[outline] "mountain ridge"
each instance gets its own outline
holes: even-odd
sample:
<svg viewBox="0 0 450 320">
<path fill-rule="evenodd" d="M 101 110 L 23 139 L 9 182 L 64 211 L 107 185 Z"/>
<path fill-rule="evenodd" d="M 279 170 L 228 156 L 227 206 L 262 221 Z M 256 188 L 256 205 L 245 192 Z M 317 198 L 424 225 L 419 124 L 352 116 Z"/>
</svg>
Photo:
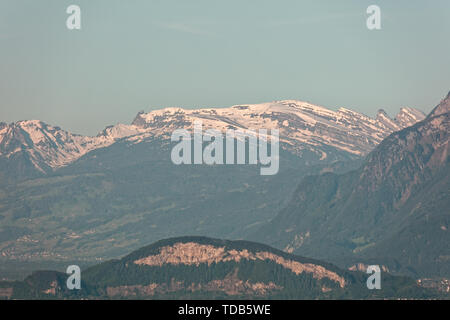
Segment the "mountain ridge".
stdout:
<svg viewBox="0 0 450 320">
<path fill-rule="evenodd" d="M 193 121 L 202 120 L 206 127 L 224 130 L 228 128 L 245 129 L 265 129 L 280 128 L 280 139 L 292 151 L 301 155 L 303 150 L 315 153 L 321 160 L 328 156 L 340 158 L 339 152 L 347 153 L 352 157 L 364 155 L 390 133 L 412 124 L 426 116 L 419 111 L 411 108 L 402 108 L 395 118 L 391 119 L 385 114 L 374 119 L 343 107 L 336 111 L 297 100 L 284 100 L 274 102 L 242 106 L 238 105 L 227 108 L 210 108 L 198 109 L 166 108 L 138 114 L 130 125 L 122 124 L 108 126 L 96 136 L 85 136 L 68 132 L 57 126 L 51 126 L 39 120 L 16 121 L 10 124 L 0 123 L 0 161 L 4 163 L 14 175 L 14 165 L 7 161 L 12 159 L 19 164 L 15 171 L 26 177 L 26 173 L 35 169 L 36 173 L 47 173 L 70 164 L 91 151 L 110 146 L 121 139 L 128 139 L 137 143 L 148 137 L 157 138 L 162 137 L 169 138 L 172 131 L 179 128 L 191 128 Z"/>
<path fill-rule="evenodd" d="M 450 128 L 450 104 L 447 96 L 427 118 L 409 127 L 391 134 L 378 145 L 366 158 L 361 168 L 341 175 L 331 173 L 307 177 L 300 183 L 290 204 L 256 234 L 251 239 L 263 242 L 298 253 L 332 261 L 342 261 L 344 255 L 346 260 L 376 258 L 389 264 L 391 269 L 416 276 L 425 274 L 448 277 L 450 273 L 446 257 L 450 254 L 448 244 L 450 240 L 448 232 L 449 214 L 449 165 L 448 148 Z"/>
<path fill-rule="evenodd" d="M 137 250 L 117 260 L 111 260 L 83 270 L 81 274 L 81 290 L 68 290 L 65 285 L 66 274 L 54 271 L 43 271 L 35 272 L 23 281 L 11 282 L 0 282 L 0 296 L 9 299 L 83 299 L 87 298 L 114 299 L 193 299 L 237 299 L 337 299 L 359 299 L 363 298 L 380 299 L 439 297 L 441 293 L 421 287 L 414 280 L 403 277 L 394 277 L 385 272 L 382 278 L 383 284 L 381 290 L 368 290 L 366 286 L 367 274 L 357 271 L 343 270 L 329 263 L 289 254 L 259 243 L 216 239 L 204 237 L 185 236 L 161 240 Z"/>
</svg>

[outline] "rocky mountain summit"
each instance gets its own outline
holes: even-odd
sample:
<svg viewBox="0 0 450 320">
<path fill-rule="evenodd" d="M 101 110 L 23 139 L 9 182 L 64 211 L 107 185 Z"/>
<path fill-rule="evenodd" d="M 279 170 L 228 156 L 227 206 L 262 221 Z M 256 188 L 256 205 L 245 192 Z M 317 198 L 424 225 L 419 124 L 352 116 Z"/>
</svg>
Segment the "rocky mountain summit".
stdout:
<svg viewBox="0 0 450 320">
<path fill-rule="evenodd" d="M 305 102 L 289 100 L 266 103 L 234 106 L 229 108 L 188 109 L 167 108 L 146 113 L 139 113 L 131 125 L 119 124 L 107 127 L 95 137 L 84 136 L 70 133 L 56 126 L 52 126 L 38 120 L 20 121 L 10 124 L 0 123 L 0 169 L 6 167 L 10 174 L 16 173 L 21 177 L 33 172 L 46 173 L 68 165 L 91 151 L 109 146 L 122 139 L 128 139 L 134 143 L 153 138 L 169 138 L 174 129 L 191 128 L 195 121 L 202 121 L 205 129 L 213 128 L 221 130 L 232 129 L 280 129 L 280 140 L 285 148 L 300 156 L 306 153 L 312 154 L 319 160 L 338 160 L 366 155 L 370 151 L 389 134 L 422 120 L 426 116 L 421 112 L 411 108 L 402 108 L 393 120 L 382 110 L 375 119 L 345 108 L 334 111 Z"/>
<path fill-rule="evenodd" d="M 181 237 L 162 240 L 133 252 L 121 259 L 108 261 L 83 270 L 80 290 L 68 290 L 65 283 L 68 276 L 57 271 L 41 271 L 33 273 L 23 281 L 11 282 L 0 282 L 0 298 L 13 299 L 147 299 L 243 299 L 325 299 L 342 298 L 346 299 L 379 298 L 406 298 L 435 297 L 439 294 L 431 289 L 421 288 L 413 279 L 402 277 L 394 277 L 388 274 L 383 275 L 383 285 L 381 290 L 368 290 L 366 284 L 367 276 L 364 272 L 343 270 L 331 264 L 286 253 L 262 244 L 245 241 L 234 241 L 197 237 Z"/>
</svg>

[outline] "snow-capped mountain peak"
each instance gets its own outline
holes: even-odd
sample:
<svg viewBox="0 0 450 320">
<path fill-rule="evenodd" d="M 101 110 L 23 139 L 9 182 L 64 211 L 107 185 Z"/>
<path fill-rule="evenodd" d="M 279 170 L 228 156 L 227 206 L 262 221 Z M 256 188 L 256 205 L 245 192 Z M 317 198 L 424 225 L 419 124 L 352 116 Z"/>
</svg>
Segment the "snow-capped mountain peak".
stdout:
<svg viewBox="0 0 450 320">
<path fill-rule="evenodd" d="M 391 119 L 384 111 L 380 111 L 375 119 L 346 108 L 340 108 L 335 111 L 303 101 L 291 100 L 283 100 L 268 103 L 237 105 L 226 108 L 185 109 L 177 107 L 155 110 L 147 113 L 139 112 L 131 125 L 121 124 L 107 127 L 95 137 L 76 135 L 38 120 L 19 121 L 11 124 L 0 123 L 0 158 L 15 158 L 21 156 L 39 170 L 44 172 L 70 164 L 92 150 L 109 146 L 119 140 L 126 139 L 135 143 L 154 137 L 169 138 L 173 130 L 180 128 L 190 129 L 195 121 L 202 120 L 204 130 L 212 128 L 223 131 L 227 129 L 279 129 L 281 142 L 284 148 L 300 156 L 307 152 L 315 155 L 321 160 L 332 160 L 339 159 L 338 153 L 346 154 L 351 157 L 363 156 L 373 149 L 385 137 L 390 134 L 425 118 L 424 114 L 412 108 L 402 108 L 395 118 Z"/>
<path fill-rule="evenodd" d="M 259 104 L 237 105 L 228 108 L 204 109 L 195 109 L 169 108 L 138 114 L 132 123 L 138 127 L 149 131 L 156 135 L 167 135 L 175 128 L 192 128 L 194 121 L 202 120 L 204 129 L 212 128 L 221 130 L 232 129 L 280 129 L 280 140 L 290 146 L 291 149 L 300 154 L 306 149 L 323 157 L 324 150 L 319 151 L 319 146 L 330 147 L 359 156 L 365 155 L 385 137 L 394 131 L 401 129 L 425 118 L 424 114 L 417 110 L 410 108 L 403 108 L 395 119 L 391 119 L 385 112 L 379 113 L 375 120 L 363 114 L 343 107 L 335 111 L 306 102 L 293 100 L 285 100 Z"/>
<path fill-rule="evenodd" d="M 420 111 L 419 110 L 407 107 L 403 107 L 399 110 L 401 111 L 396 115 L 395 120 L 399 125 L 403 127 L 407 127 L 412 125 L 417 122 L 423 120 L 426 116 Z"/>
<path fill-rule="evenodd" d="M 74 161 L 90 151 L 102 147 L 109 146 L 117 140 L 125 136 L 129 136 L 138 132 L 139 130 L 133 126 L 119 125 L 112 127 L 106 128 L 102 133 L 95 137 L 86 136 L 70 133 L 56 126 L 52 126 L 38 120 L 29 120 L 25 121 L 19 121 L 9 124 L 4 123 L 0 124 L 0 157 L 9 158 L 14 158 L 23 154 L 25 161 L 30 162 L 38 170 L 44 172 L 52 168 L 56 168 L 64 166 Z"/>
<path fill-rule="evenodd" d="M 106 127 L 102 132 L 97 135 L 97 138 L 103 138 L 107 140 L 114 140 L 112 141 L 126 137 L 128 137 L 145 132 L 145 130 L 143 130 L 137 126 L 136 125 L 132 125 L 120 124 L 121 123 L 114 125 Z"/>
</svg>

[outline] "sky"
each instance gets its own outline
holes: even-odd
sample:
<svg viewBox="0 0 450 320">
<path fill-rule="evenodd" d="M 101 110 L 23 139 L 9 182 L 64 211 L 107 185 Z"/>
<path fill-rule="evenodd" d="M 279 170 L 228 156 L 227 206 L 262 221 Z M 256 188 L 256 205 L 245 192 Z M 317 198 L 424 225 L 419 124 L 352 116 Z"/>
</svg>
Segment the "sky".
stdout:
<svg viewBox="0 0 450 320">
<path fill-rule="evenodd" d="M 306 101 L 333 109 L 345 107 L 373 116 L 381 107 L 392 117 L 405 105 L 428 112 L 450 91 L 450 1 L 446 0 L 312 0 L 308 1 L 294 0 L 226 0 L 128 0 L 0 0 L 0 123 L 31 119 L 38 119 L 76 133 L 94 135 L 108 125 L 131 122 L 137 112 L 175 106 L 188 108 L 217 107 L 291 99 Z M 374 4 L 381 8 L 381 30 L 370 30 L 366 27 L 367 7 Z M 81 8 L 81 30 L 68 30 L 66 8 L 73 3 Z"/>
</svg>

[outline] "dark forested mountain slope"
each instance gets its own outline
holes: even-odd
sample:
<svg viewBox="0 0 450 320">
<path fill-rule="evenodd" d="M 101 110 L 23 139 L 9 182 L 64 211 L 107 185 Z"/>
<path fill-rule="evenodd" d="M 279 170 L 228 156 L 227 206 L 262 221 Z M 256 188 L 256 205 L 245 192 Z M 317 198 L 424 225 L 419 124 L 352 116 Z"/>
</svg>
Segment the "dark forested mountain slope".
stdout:
<svg viewBox="0 0 450 320">
<path fill-rule="evenodd" d="M 369 290 L 366 285 L 368 274 L 343 270 L 330 264 L 289 254 L 261 244 L 245 241 L 229 241 L 198 237 L 184 237 L 163 240 L 138 250 L 119 260 L 112 260 L 89 268 L 81 272 L 81 290 L 68 290 L 66 286 L 67 275 L 58 272 L 46 271 L 35 272 L 23 281 L 0 283 L 0 294 L 4 298 L 22 299 L 27 298 L 52 299 L 57 298 L 73 299 L 90 298 L 114 299 L 159 298 L 189 299 L 240 298 L 315 299 L 348 298 L 360 299 L 369 298 L 430 298 L 442 296 L 439 292 L 420 287 L 414 280 L 404 277 L 395 277 L 383 272 L 381 290 Z"/>
</svg>

